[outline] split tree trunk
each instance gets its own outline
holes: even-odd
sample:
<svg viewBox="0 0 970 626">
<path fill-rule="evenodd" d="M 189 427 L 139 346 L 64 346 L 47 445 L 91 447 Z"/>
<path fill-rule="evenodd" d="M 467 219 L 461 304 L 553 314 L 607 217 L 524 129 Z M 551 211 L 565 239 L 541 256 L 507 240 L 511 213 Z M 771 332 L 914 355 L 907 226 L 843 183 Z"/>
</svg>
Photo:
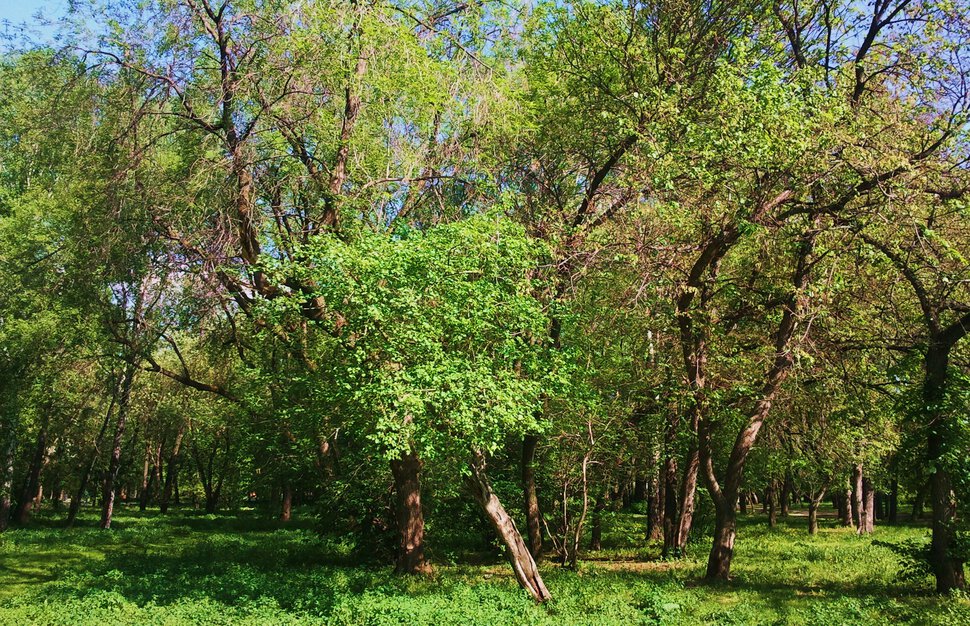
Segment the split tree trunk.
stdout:
<svg viewBox="0 0 970 626">
<path fill-rule="evenodd" d="M 399 536 L 399 542 L 395 568 L 395 572 L 401 574 L 418 574 L 430 572 L 430 568 L 425 556 L 424 534 L 425 526 L 421 501 L 421 493 L 420 474 L 423 463 L 413 450 L 390 462 L 394 480 L 396 499 L 396 513 Z"/>
<path fill-rule="evenodd" d="M 536 602 L 542 603 L 552 599 L 543 582 L 534 559 L 512 519 L 507 513 L 493 489 L 484 471 L 484 458 L 482 453 L 475 451 L 471 465 L 471 474 L 468 481 L 473 495 L 506 548 L 506 554 L 519 583 Z"/>
</svg>

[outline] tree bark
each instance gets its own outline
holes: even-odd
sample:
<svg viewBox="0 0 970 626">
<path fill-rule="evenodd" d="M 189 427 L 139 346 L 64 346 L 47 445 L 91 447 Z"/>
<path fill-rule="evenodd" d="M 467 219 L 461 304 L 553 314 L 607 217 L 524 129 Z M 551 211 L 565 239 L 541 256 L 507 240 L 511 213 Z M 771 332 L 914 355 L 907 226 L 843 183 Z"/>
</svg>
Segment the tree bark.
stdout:
<svg viewBox="0 0 970 626">
<path fill-rule="evenodd" d="M 176 483 L 179 466 L 181 447 L 185 432 L 186 427 L 183 421 L 179 426 L 167 464 L 163 492 L 159 503 L 161 513 L 166 514 L 168 510 L 169 506 Z"/>
<path fill-rule="evenodd" d="M 130 403 L 131 392 L 136 370 L 134 362 L 130 361 L 126 365 L 122 381 L 118 404 L 117 420 L 108 470 L 105 476 L 102 492 L 103 501 L 100 525 L 101 529 L 109 529 L 111 524 L 115 498 L 115 484 L 120 466 L 123 440 Z"/>
<path fill-rule="evenodd" d="M 399 542 L 395 568 L 395 572 L 401 574 L 418 574 L 430 572 L 430 567 L 425 558 L 424 534 L 425 526 L 421 500 L 420 474 L 423 463 L 413 450 L 390 462 L 394 480 L 396 499 L 396 513 L 399 536 Z"/>
<path fill-rule="evenodd" d="M 851 482 L 853 521 L 858 534 L 864 534 L 866 525 L 865 520 L 863 490 L 863 468 L 861 463 L 857 463 L 853 467 Z"/>
<path fill-rule="evenodd" d="M 606 509 L 606 493 L 604 492 L 597 497 L 594 506 L 593 511 L 589 549 L 592 551 L 597 551 L 602 549 L 602 519 Z"/>
<path fill-rule="evenodd" d="M 941 593 L 965 589 L 966 583 L 963 569 L 964 561 L 952 553 L 952 547 L 955 541 L 956 502 L 952 492 L 950 475 L 943 462 L 946 426 L 943 411 L 949 352 L 949 347 L 934 342 L 927 352 L 925 363 L 925 374 L 923 394 L 924 403 L 931 413 L 930 426 L 928 436 L 928 459 L 932 472 L 930 479 L 930 494 L 932 510 L 932 535 L 930 551 L 930 561 L 936 580 L 936 590 Z"/>
<path fill-rule="evenodd" d="M 777 523 L 776 489 L 774 481 L 772 481 L 767 488 L 765 496 L 765 503 L 768 515 L 769 527 L 772 528 L 776 527 Z"/>
<path fill-rule="evenodd" d="M 786 518 L 789 516 L 792 488 L 792 477 L 790 471 L 786 471 L 780 497 L 780 504 L 781 516 Z"/>
<path fill-rule="evenodd" d="M 659 462 L 659 454 L 655 452 L 654 459 L 654 464 L 655 472 L 650 484 L 650 490 L 647 533 L 647 541 L 656 541 L 663 538 L 664 515 L 665 492 L 663 474 L 663 467 Z"/>
<path fill-rule="evenodd" d="M 541 603 L 551 600 L 551 596 L 546 588 L 533 558 L 515 525 L 513 519 L 508 515 L 494 491 L 484 471 L 484 457 L 480 452 L 474 452 L 471 467 L 471 474 L 468 481 L 473 495 L 505 546 L 507 557 L 520 584 L 536 602 Z"/>
<path fill-rule="evenodd" d="M 16 449 L 16 434 L 15 429 L 12 424 L 10 430 L 7 434 L 7 438 L 2 465 L 3 478 L 0 484 L 0 532 L 5 531 L 8 527 L 11 509 L 11 500 L 13 488 L 14 460 Z"/>
<path fill-rule="evenodd" d="M 26 524 L 32 511 L 40 485 L 40 477 L 47 455 L 47 441 L 49 422 L 49 406 L 38 434 L 33 458 L 13 515 L 14 522 L 22 526 Z"/>
<path fill-rule="evenodd" d="M 864 476 L 862 485 L 863 501 L 863 516 L 865 523 L 865 533 L 870 534 L 874 531 L 875 508 L 874 491 L 871 480 L 868 476 Z"/>
<path fill-rule="evenodd" d="M 822 501 L 823 501 L 827 487 L 823 487 L 816 493 L 811 493 L 809 501 L 808 522 L 808 531 L 810 535 L 815 535 L 818 531 L 818 510 Z"/>
<path fill-rule="evenodd" d="M 292 514 L 293 490 L 291 482 L 288 480 L 284 482 L 282 493 L 282 500 L 280 516 L 280 521 L 285 522 L 291 521 Z"/>
<path fill-rule="evenodd" d="M 736 532 L 736 514 L 733 502 L 725 506 L 715 503 L 716 512 L 715 527 L 712 549 L 709 556 L 706 574 L 706 578 L 711 579 L 725 580 L 729 578 Z"/>
<path fill-rule="evenodd" d="M 537 557 L 541 554 L 543 549 L 540 511 L 537 496 L 535 473 L 535 455 L 538 443 L 538 435 L 525 435 L 523 439 L 522 454 L 522 481 L 524 501 L 523 506 L 526 519 L 529 547 L 532 554 Z"/>
</svg>

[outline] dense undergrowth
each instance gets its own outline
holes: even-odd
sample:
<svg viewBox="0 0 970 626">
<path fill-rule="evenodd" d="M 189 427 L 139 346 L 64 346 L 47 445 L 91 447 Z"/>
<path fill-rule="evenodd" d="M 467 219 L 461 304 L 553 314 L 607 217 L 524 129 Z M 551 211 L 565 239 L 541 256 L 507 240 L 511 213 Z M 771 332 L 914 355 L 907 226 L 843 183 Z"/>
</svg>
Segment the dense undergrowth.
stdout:
<svg viewBox="0 0 970 626">
<path fill-rule="evenodd" d="M 819 536 L 807 536 L 804 518 L 792 517 L 770 530 L 761 516 L 743 518 L 732 582 L 714 587 L 701 581 L 705 542 L 699 538 L 687 559 L 665 562 L 658 559 L 658 548 L 641 543 L 643 516 L 624 513 L 611 514 L 605 524 L 604 550 L 587 554 L 576 573 L 546 562 L 542 570 L 555 601 L 536 607 L 519 588 L 498 555 L 462 550 L 459 542 L 437 552 L 435 574 L 426 578 L 395 577 L 388 566 L 362 565 L 350 542 L 316 532 L 311 518 L 283 525 L 247 513 L 213 516 L 181 514 L 168 517 L 121 511 L 111 532 L 97 530 L 91 517 L 71 532 L 60 529 L 52 518 L 38 518 L 32 527 L 0 535 L 0 624 L 560 624 L 970 624 L 970 602 L 965 598 L 941 598 L 931 593 L 931 579 L 912 580 L 899 578 L 900 559 L 885 545 L 920 539 L 929 533 L 919 526 L 878 527 L 873 537 L 859 537 L 825 519 Z"/>
</svg>

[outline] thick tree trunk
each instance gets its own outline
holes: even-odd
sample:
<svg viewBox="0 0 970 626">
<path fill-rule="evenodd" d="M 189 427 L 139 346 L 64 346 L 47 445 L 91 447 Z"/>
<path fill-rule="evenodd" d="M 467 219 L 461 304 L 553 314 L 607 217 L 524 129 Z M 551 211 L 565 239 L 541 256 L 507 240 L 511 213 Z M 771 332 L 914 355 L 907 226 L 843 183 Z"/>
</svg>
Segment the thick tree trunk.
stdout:
<svg viewBox="0 0 970 626">
<path fill-rule="evenodd" d="M 414 574 L 427 573 L 430 569 L 425 557 L 424 534 L 425 527 L 421 499 L 420 473 L 423 463 L 413 450 L 390 462 L 394 480 L 396 499 L 396 513 L 399 536 L 399 542 L 395 568 L 395 572 L 401 574 Z"/>
<path fill-rule="evenodd" d="M 179 466 L 181 447 L 185 431 L 185 423 L 180 424 L 176 435 L 171 453 L 168 459 L 165 475 L 164 486 L 159 504 L 161 513 L 165 514 L 167 513 L 174 489 L 177 483 L 177 478 Z"/>
<path fill-rule="evenodd" d="M 507 513 L 492 488 L 484 470 L 484 457 L 476 452 L 473 456 L 469 484 L 474 497 L 506 547 L 506 554 L 519 583 L 536 602 L 543 603 L 552 598 L 542 580 L 535 562 L 513 520 Z"/>
<path fill-rule="evenodd" d="M 538 435 L 525 435 L 523 440 L 521 466 L 523 495 L 524 499 L 523 506 L 526 522 L 530 552 L 537 557 L 541 554 L 543 549 L 540 511 L 537 496 L 535 472 L 535 456 L 538 443 Z"/>
<path fill-rule="evenodd" d="M 736 514 L 733 502 L 726 505 L 728 506 L 715 505 L 716 511 L 715 528 L 712 549 L 710 553 L 706 573 L 706 578 L 711 579 L 725 580 L 729 578 L 736 532 Z"/>
<path fill-rule="evenodd" d="M 123 377 L 118 403 L 117 420 L 108 470 L 105 476 L 102 492 L 103 501 L 100 525 L 102 529 L 110 528 L 113 512 L 115 497 L 115 484 L 120 466 L 121 459 L 122 445 L 130 403 L 131 391 L 136 370 L 134 363 L 130 362 L 126 366 Z"/>
</svg>

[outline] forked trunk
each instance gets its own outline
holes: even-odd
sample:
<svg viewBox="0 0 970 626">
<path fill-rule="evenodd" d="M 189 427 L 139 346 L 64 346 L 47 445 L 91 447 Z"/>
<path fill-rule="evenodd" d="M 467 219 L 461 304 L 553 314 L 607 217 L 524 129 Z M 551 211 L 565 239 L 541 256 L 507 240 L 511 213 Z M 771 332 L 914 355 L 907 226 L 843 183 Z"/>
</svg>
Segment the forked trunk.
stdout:
<svg viewBox="0 0 970 626">
<path fill-rule="evenodd" d="M 396 500 L 396 513 L 399 536 L 399 542 L 395 568 L 395 572 L 401 574 L 416 574 L 427 573 L 430 569 L 425 557 L 424 534 L 425 527 L 421 499 L 420 473 L 423 463 L 413 450 L 390 462 L 394 480 Z"/>
<path fill-rule="evenodd" d="M 507 557 L 512 567 L 518 582 L 536 602 L 542 603 L 551 599 L 538 570 L 536 563 L 511 517 L 507 513 L 493 489 L 484 471 L 484 458 L 481 453 L 475 451 L 471 465 L 471 473 L 468 481 L 473 495 L 505 546 Z"/>
<path fill-rule="evenodd" d="M 808 529 L 809 534 L 814 535 L 818 533 L 818 510 L 825 494 L 825 488 L 823 488 L 817 493 L 811 494 L 809 503 L 808 520 L 809 524 Z"/>
</svg>

